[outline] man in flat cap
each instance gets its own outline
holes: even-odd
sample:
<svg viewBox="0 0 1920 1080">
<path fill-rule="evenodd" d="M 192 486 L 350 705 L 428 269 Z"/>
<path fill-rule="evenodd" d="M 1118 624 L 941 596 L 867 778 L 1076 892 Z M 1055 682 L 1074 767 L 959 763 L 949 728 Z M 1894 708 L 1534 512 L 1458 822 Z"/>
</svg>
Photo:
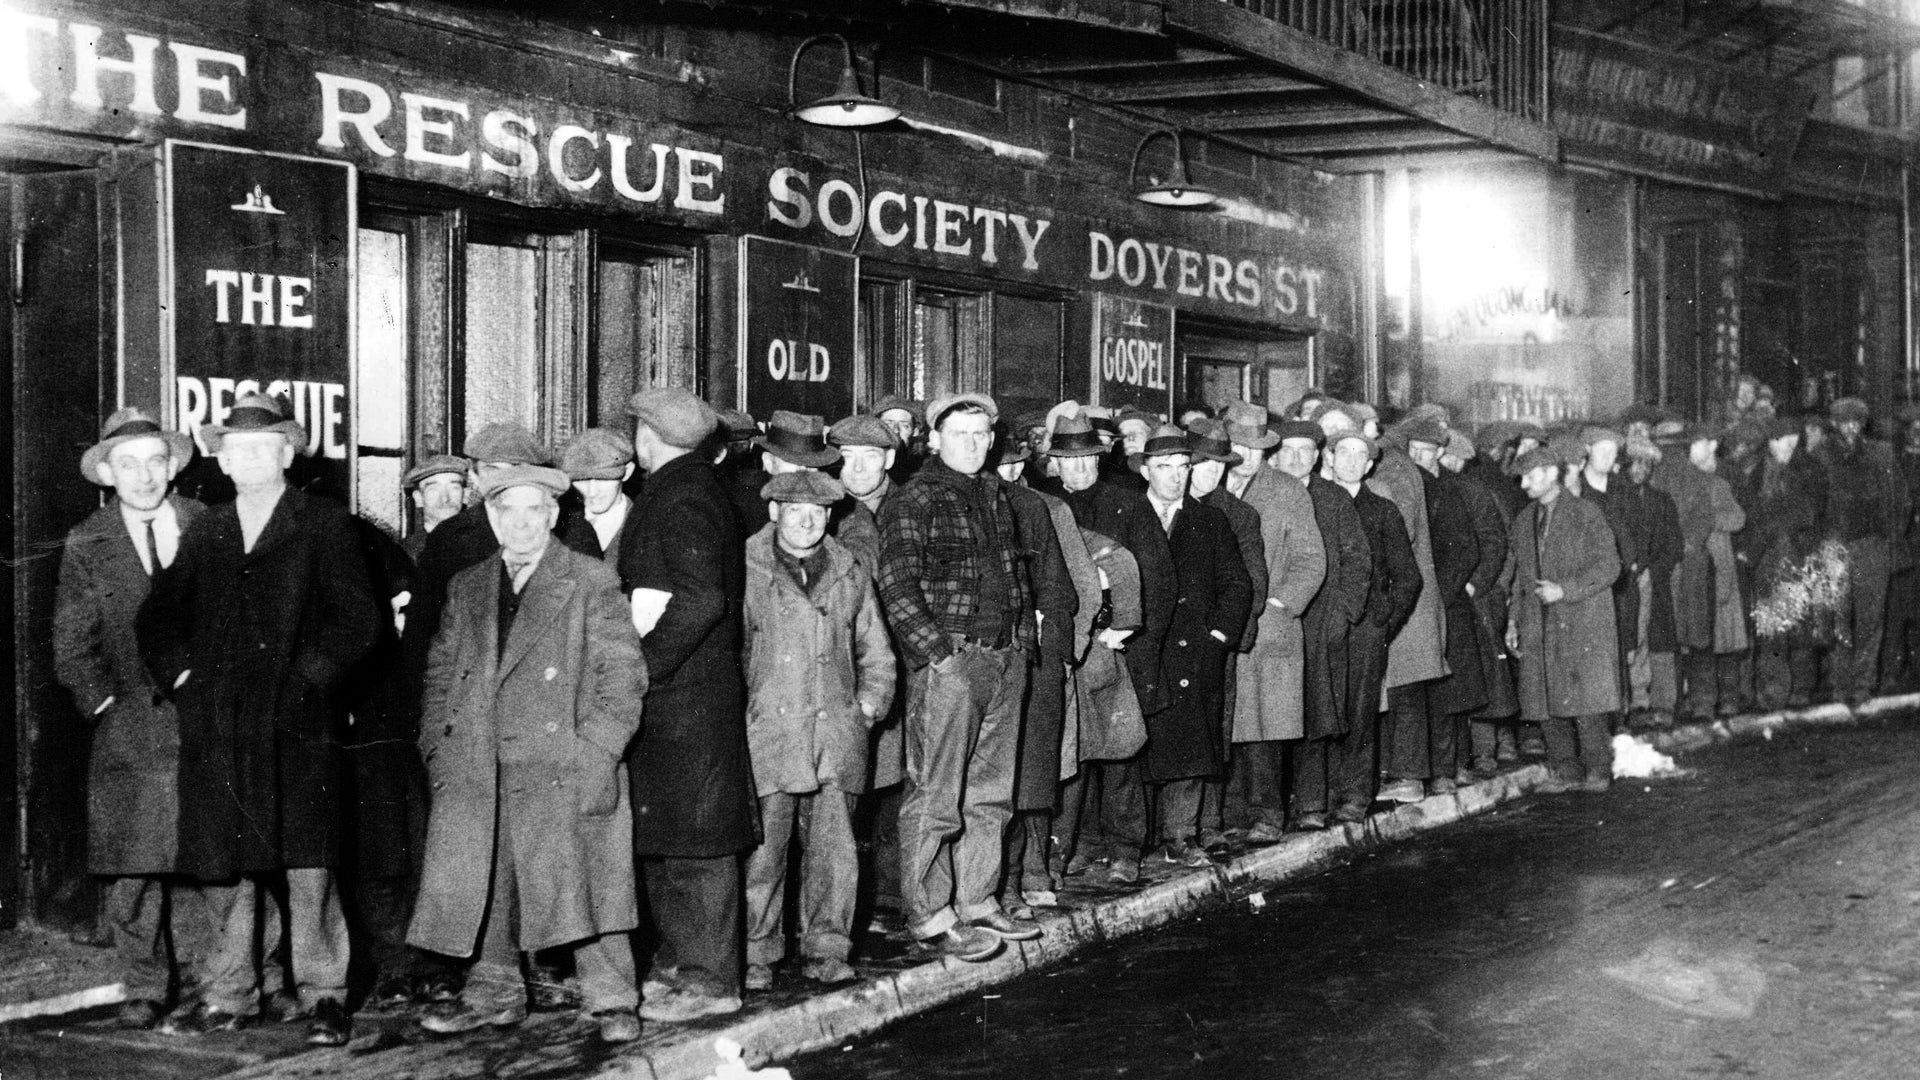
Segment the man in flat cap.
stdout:
<svg viewBox="0 0 1920 1080">
<path fill-rule="evenodd" d="M 891 472 L 896 483 L 902 483 L 917 471 L 925 457 L 924 432 L 925 407 L 923 402 L 910 400 L 900 395 L 891 394 L 878 399 L 868 410 L 868 414 L 884 423 L 895 433 L 898 443 L 896 463 Z"/>
<path fill-rule="evenodd" d="M 164 430 L 146 411 L 128 407 L 115 412 L 102 427 L 100 440 L 83 454 L 80 469 L 87 482 L 112 489 L 114 498 L 69 532 L 61 554 L 53 631 L 54 672 L 93 731 L 88 772 L 88 872 L 100 878 L 101 901 L 95 934 L 118 951 L 119 976 L 128 990 L 118 1018 L 127 1027 L 151 1028 L 172 1005 L 181 980 L 171 923 L 177 850 L 179 735 L 174 706 L 157 695 L 135 640 L 135 616 L 149 592 L 151 577 L 175 560 L 183 532 L 205 509 L 199 502 L 169 492 L 173 478 L 194 451 L 189 436 Z"/>
<path fill-rule="evenodd" d="M 1638 556 L 1640 570 L 1633 578 L 1636 617 L 1628 647 L 1627 703 L 1629 723 L 1658 728 L 1672 726 L 1677 698 L 1676 640 L 1673 579 L 1684 552 L 1679 513 L 1670 495 L 1649 483 L 1664 453 L 1647 436 L 1629 435 L 1624 446 L 1626 465 L 1620 484 L 1610 490 L 1610 499 L 1619 505 Z"/>
<path fill-rule="evenodd" d="M 1628 654 L 1636 637 L 1639 598 L 1636 582 L 1644 567 L 1632 523 L 1626 516 L 1616 477 L 1626 436 L 1613 429 L 1590 424 L 1580 430 L 1577 457 L 1577 495 L 1599 507 L 1616 537 L 1622 572 L 1613 589 L 1616 618 L 1616 638 L 1622 683 L 1625 687 Z"/>
<path fill-rule="evenodd" d="M 860 866 L 852 822 L 856 799 L 867 789 L 869 732 L 888 712 L 895 689 L 896 663 L 871 576 L 842 544 L 826 535 L 831 508 L 847 494 L 840 482 L 820 472 L 804 471 L 774 476 L 764 488 L 771 520 L 746 545 L 744 659 L 749 707 L 749 745 L 764 838 L 747 859 L 746 989 L 767 990 L 787 948 L 784 918 L 789 846 L 797 832 L 801 850 L 797 933 L 804 977 L 829 986 L 857 978 L 849 963 Z"/>
<path fill-rule="evenodd" d="M 547 466 L 518 465 L 488 472 L 479 482 L 490 527 L 502 542 L 498 554 L 462 571 L 449 584 L 446 614 L 432 649 L 425 684 L 420 748 L 435 791 L 418 900 L 408 937 L 413 946 L 475 960 L 458 1001 L 433 1007 L 420 1018 L 423 1028 L 445 1034 L 518 1024 L 529 1010 L 519 953 L 570 946 L 584 1003 L 605 1043 L 631 1042 L 639 1035 L 634 957 L 629 934 L 637 923 L 631 811 L 622 756 L 639 725 L 648 672 L 616 572 L 604 559 L 572 550 L 552 534 L 569 475 Z"/>
<path fill-rule="evenodd" d="M 178 873 L 207 883 L 222 923 L 220 944 L 204 978 L 200 1006 L 168 1020 L 180 1034 L 236 1027 L 258 1009 L 258 912 L 270 888 L 285 881 L 291 975 L 311 1024 L 307 1041 L 321 1046 L 346 1043 L 347 927 L 335 872 L 345 857 L 344 714 L 335 701 L 345 675 L 375 642 L 382 618 L 346 508 L 289 488 L 285 472 L 307 440 L 273 397 L 242 395 L 224 423 L 201 428 L 205 443 L 237 490 L 235 502 L 209 509 L 182 535 L 176 558 L 157 575 L 136 622 L 140 646 L 157 691 L 172 698 L 178 711 L 181 755 Z"/>
<path fill-rule="evenodd" d="M 1693 720 L 1737 713 L 1740 703 L 1737 654 L 1747 647 L 1745 613 L 1740 604 L 1732 538 L 1746 523 L 1746 517 L 1726 480 L 1718 476 L 1719 427 L 1702 423 L 1657 426 L 1664 445 L 1672 448 L 1656 468 L 1650 484 L 1670 495 L 1679 513 L 1683 550 L 1674 585 L 1676 630 L 1680 654 L 1682 689 L 1678 719 Z"/>
<path fill-rule="evenodd" d="M 879 594 L 910 666 L 906 722 L 907 778 L 901 813 L 902 882 L 908 930 L 927 952 L 973 962 L 987 959 L 1002 949 L 1002 941 L 1039 937 L 1038 925 L 1006 915 L 999 902 L 1004 841 L 1012 813 L 1023 698 L 1036 637 L 1031 584 L 1023 561 L 1014 510 L 998 478 L 984 471 L 993 444 L 997 405 L 983 393 L 959 393 L 936 400 L 928 409 L 930 459 L 881 507 Z"/>
<path fill-rule="evenodd" d="M 408 560 L 417 565 L 424 553 L 427 538 L 438 526 L 465 510 L 470 464 L 467 460 L 450 454 L 436 454 L 423 459 L 403 476 L 403 487 L 420 516 L 420 527 L 408 533 L 401 543 Z"/>
<path fill-rule="evenodd" d="M 1828 496 L 1825 533 L 1847 546 L 1849 574 L 1847 595 L 1839 612 L 1838 641 L 1830 651 L 1831 685 L 1851 705 L 1870 699 L 1876 689 L 1889 582 L 1911 513 L 1907 489 L 1887 443 L 1865 439 L 1864 432 L 1871 413 L 1862 399 L 1850 397 L 1836 401 L 1830 410 L 1835 431 L 1824 452 Z"/>
<path fill-rule="evenodd" d="M 608 428 L 587 428 L 575 436 L 561 451 L 559 467 L 572 481 L 572 488 L 580 498 L 580 512 L 566 515 L 559 534 L 564 542 L 576 551 L 610 562 L 617 560 L 621 538 L 630 520 L 633 501 L 622 488 L 636 471 L 631 440 L 624 434 Z"/>
<path fill-rule="evenodd" d="M 739 1010 L 743 956 L 741 855 L 760 841 L 746 733 L 744 687 L 739 658 L 744 571 L 741 527 L 708 455 L 696 453 L 714 433 L 718 416 L 704 401 L 679 388 L 653 388 L 633 395 L 627 410 L 635 419 L 635 460 L 648 477 L 632 511 L 617 563 L 651 678 L 643 726 L 628 755 L 636 822 L 634 844 L 659 945 L 643 988 L 642 1018 L 676 1023 Z"/>
<path fill-rule="evenodd" d="M 1505 645 L 1519 656 L 1519 692 L 1523 720 L 1541 723 L 1548 747 L 1549 779 L 1540 786 L 1542 793 L 1605 792 L 1611 785 L 1611 719 L 1620 707 L 1611 585 L 1621 573 L 1617 545 L 1602 512 L 1592 504 L 1569 495 L 1561 484 L 1561 458 L 1543 449 L 1518 456 L 1513 466 L 1532 502 L 1514 521 L 1509 536 L 1514 557 L 1508 583 L 1510 616 Z"/>
<path fill-rule="evenodd" d="M 751 415 L 741 410 L 716 405 L 715 410 L 719 418 L 715 433 L 710 439 L 717 476 L 732 502 L 741 527 L 745 532 L 743 540 L 759 528 L 758 524 L 765 511 L 765 504 L 758 494 L 770 477 L 761 464 L 752 441 L 761 434 L 758 424 Z"/>
</svg>

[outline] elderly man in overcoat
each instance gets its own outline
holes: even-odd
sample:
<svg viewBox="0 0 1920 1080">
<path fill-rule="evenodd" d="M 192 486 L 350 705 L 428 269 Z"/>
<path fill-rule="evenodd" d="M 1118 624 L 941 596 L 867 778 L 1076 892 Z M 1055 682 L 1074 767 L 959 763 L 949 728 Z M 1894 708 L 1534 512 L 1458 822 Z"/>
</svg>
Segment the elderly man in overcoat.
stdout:
<svg viewBox="0 0 1920 1080">
<path fill-rule="evenodd" d="M 1228 825 L 1245 829 L 1249 842 L 1278 841 L 1286 824 L 1284 745 L 1305 733 L 1306 633 L 1302 620 L 1327 575 L 1328 555 L 1307 488 L 1267 462 L 1267 452 L 1280 442 L 1279 432 L 1269 430 L 1266 409 L 1244 402 L 1229 405 L 1223 430 L 1242 462 L 1227 482 L 1258 516 L 1264 569 L 1250 616 L 1251 649 L 1237 668 L 1231 734 L 1234 745 L 1227 782 Z M 1249 461 L 1257 466 L 1242 478 L 1241 471 Z"/>
<path fill-rule="evenodd" d="M 739 1010 L 744 956 L 741 855 L 759 842 L 760 834 L 747 742 L 740 642 L 744 578 L 743 541 L 732 503 L 706 455 L 694 451 L 709 439 L 719 421 L 713 409 L 688 391 L 656 387 L 633 395 L 627 409 L 635 420 L 635 459 L 648 476 L 633 509 L 617 563 L 650 674 L 645 722 L 628 755 L 635 819 L 634 843 L 659 944 L 643 988 L 642 1018 L 675 1023 Z"/>
<path fill-rule="evenodd" d="M 1519 656 L 1518 687 L 1522 719 L 1541 723 L 1548 748 L 1550 778 L 1539 787 L 1543 793 L 1606 792 L 1611 782 L 1611 720 L 1621 704 L 1612 587 L 1620 572 L 1619 550 L 1612 530 L 1598 506 L 1567 493 L 1560 483 L 1561 460 L 1549 450 L 1535 450 L 1516 459 L 1514 466 L 1531 501 L 1511 525 L 1510 619 L 1505 644 Z"/>
<path fill-rule="evenodd" d="M 174 698 L 181 728 L 179 873 L 211 884 L 222 924 L 220 945 L 203 982 L 203 1002 L 193 1013 L 167 1021 L 180 1033 L 235 1027 L 258 1007 L 258 911 L 267 877 L 285 877 L 292 975 L 316 1045 L 340 1045 L 346 1041 L 347 927 L 334 870 L 345 857 L 343 714 L 336 701 L 343 679 L 376 639 L 383 619 L 347 509 L 288 487 L 286 472 L 306 435 L 275 398 L 243 395 L 223 424 L 200 429 L 205 443 L 236 487 L 236 500 L 206 511 L 182 537 L 175 561 L 157 575 L 137 622 L 138 639 L 156 688 Z"/>
<path fill-rule="evenodd" d="M 457 1002 L 436 1006 L 421 1018 L 422 1027 L 445 1034 L 519 1023 L 529 1007 L 518 954 L 572 945 L 582 997 L 605 1043 L 629 1042 L 638 1037 L 636 976 L 629 933 L 637 924 L 631 812 L 623 756 L 640 723 L 648 672 L 616 572 L 601 559 L 572 550 L 552 533 L 568 474 L 541 466 L 515 466 L 483 476 L 480 486 L 492 530 L 503 541 L 499 554 L 454 575 L 426 673 L 420 745 L 434 792 L 421 885 L 408 938 L 413 945 L 447 955 L 477 957 Z"/>
<path fill-rule="evenodd" d="M 120 951 L 127 996 L 118 1018 L 127 1027 L 150 1028 L 171 1005 L 179 980 L 171 919 L 174 889 L 166 876 L 175 869 L 177 853 L 179 730 L 172 703 L 158 699 L 134 638 L 134 619 L 149 590 L 151 577 L 175 559 L 183 532 L 204 509 L 198 502 L 170 492 L 172 478 L 193 453 L 188 435 L 166 431 L 143 410 L 128 407 L 113 414 L 102 428 L 101 440 L 82 454 L 81 473 L 91 483 L 111 488 L 115 497 L 69 532 L 62 552 L 54 622 L 54 672 L 93 731 L 88 777 L 88 872 L 103 879 L 99 932 Z"/>
</svg>

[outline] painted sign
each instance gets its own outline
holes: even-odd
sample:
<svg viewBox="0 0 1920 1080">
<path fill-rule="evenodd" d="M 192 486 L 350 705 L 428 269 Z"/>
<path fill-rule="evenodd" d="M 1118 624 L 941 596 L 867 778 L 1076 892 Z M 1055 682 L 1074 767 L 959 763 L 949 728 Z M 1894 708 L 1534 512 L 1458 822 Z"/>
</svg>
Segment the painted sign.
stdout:
<svg viewBox="0 0 1920 1080">
<path fill-rule="evenodd" d="M 829 424 L 853 411 L 853 396 L 858 260 L 850 255 L 751 235 L 741 239 L 739 366 L 746 412 L 764 418 L 777 409 L 819 415 Z"/>
<path fill-rule="evenodd" d="M 1172 307 L 1119 296 L 1096 294 L 1093 299 L 1093 390 L 1096 405 L 1112 407 L 1131 405 L 1162 415 L 1171 414 L 1174 379 L 1174 320 Z"/>
<path fill-rule="evenodd" d="M 1571 157 L 1662 177 L 1759 192 L 1771 191 L 1789 165 L 1807 117 L 1807 104 L 1794 84 L 1753 79 L 1743 72 L 1611 37 L 1566 27 L 1553 29 L 1552 83 L 1555 124 Z"/>
<path fill-rule="evenodd" d="M 346 493 L 352 411 L 350 383 L 353 312 L 351 277 L 356 206 L 354 169 L 346 163 L 171 141 L 166 145 L 165 174 L 172 299 L 173 423 L 196 436 L 203 425 L 223 423 L 240 395 L 257 391 L 285 398 L 306 433 L 305 453 L 313 458 L 320 476 Z"/>
</svg>

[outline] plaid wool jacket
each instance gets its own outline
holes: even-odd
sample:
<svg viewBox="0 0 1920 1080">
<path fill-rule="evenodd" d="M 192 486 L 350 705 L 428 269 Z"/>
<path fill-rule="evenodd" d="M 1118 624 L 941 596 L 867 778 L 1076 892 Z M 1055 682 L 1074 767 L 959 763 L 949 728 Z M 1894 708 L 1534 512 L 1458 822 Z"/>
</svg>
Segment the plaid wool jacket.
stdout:
<svg viewBox="0 0 1920 1080">
<path fill-rule="evenodd" d="M 969 632 L 978 604 L 983 560 L 996 557 L 1012 591 L 1006 607 L 1017 614 L 1015 644 L 1030 651 L 1035 645 L 1030 578 L 1023 560 L 1011 502 L 995 477 L 965 478 L 934 458 L 886 500 L 879 512 L 880 551 L 877 585 L 887 619 L 915 669 L 944 659 L 954 651 L 948 635 Z M 982 484 L 992 500 L 995 518 L 976 533 L 964 486 Z"/>
</svg>

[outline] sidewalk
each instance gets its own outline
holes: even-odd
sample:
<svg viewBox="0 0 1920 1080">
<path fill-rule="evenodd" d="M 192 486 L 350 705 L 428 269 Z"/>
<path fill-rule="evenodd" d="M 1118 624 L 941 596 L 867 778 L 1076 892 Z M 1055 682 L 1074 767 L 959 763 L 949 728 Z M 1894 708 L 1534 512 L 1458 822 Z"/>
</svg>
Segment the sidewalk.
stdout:
<svg viewBox="0 0 1920 1080">
<path fill-rule="evenodd" d="M 1263 888 L 1345 858 L 1480 813 L 1523 796 L 1546 777 L 1544 767 L 1534 763 L 1450 795 L 1432 797 L 1328 832 L 1291 835 L 1280 843 L 1247 851 L 1226 864 L 1199 871 L 1147 862 L 1141 886 L 1108 886 L 1091 874 L 1071 881 L 1060 898 L 1074 907 L 1042 918 L 1047 934 L 1035 942 L 1011 943 L 1005 953 L 985 964 L 919 963 L 877 934 L 863 942 L 862 981 L 834 992 L 811 991 L 811 984 L 783 977 L 770 992 L 750 995 L 743 1013 L 694 1025 L 647 1025 L 641 1042 L 615 1050 L 595 1045 L 589 1025 L 570 1014 L 538 1014 L 517 1030 L 439 1039 L 419 1031 L 410 1013 L 356 1015 L 353 1043 L 338 1050 L 308 1050 L 298 1024 L 188 1041 L 114 1029 L 95 1016 L 66 1018 L 61 1040 L 69 1052 L 91 1046 L 124 1068 L 129 1055 L 153 1061 L 159 1072 L 178 1077 L 307 1077 L 331 1080 L 447 1080 L 476 1076 L 585 1076 L 701 1080 L 719 1064 L 714 1041 L 723 1037 L 744 1046 L 746 1063 L 757 1066 L 828 1047 L 1058 962 L 1088 947 L 1240 901 L 1256 903 Z M 1662 732 L 1649 740 L 1669 754 L 1732 739 L 1770 736 L 1778 728 L 1880 721 L 1920 710 L 1919 694 L 1877 699 L 1853 711 L 1842 704 L 1743 717 Z M 51 1020 L 0 1027 L 0 1060 L 14 1057 L 26 1028 L 45 1032 Z M 22 1071 L 10 1066 L 8 1076 L 34 1077 L 30 1053 Z"/>
</svg>

